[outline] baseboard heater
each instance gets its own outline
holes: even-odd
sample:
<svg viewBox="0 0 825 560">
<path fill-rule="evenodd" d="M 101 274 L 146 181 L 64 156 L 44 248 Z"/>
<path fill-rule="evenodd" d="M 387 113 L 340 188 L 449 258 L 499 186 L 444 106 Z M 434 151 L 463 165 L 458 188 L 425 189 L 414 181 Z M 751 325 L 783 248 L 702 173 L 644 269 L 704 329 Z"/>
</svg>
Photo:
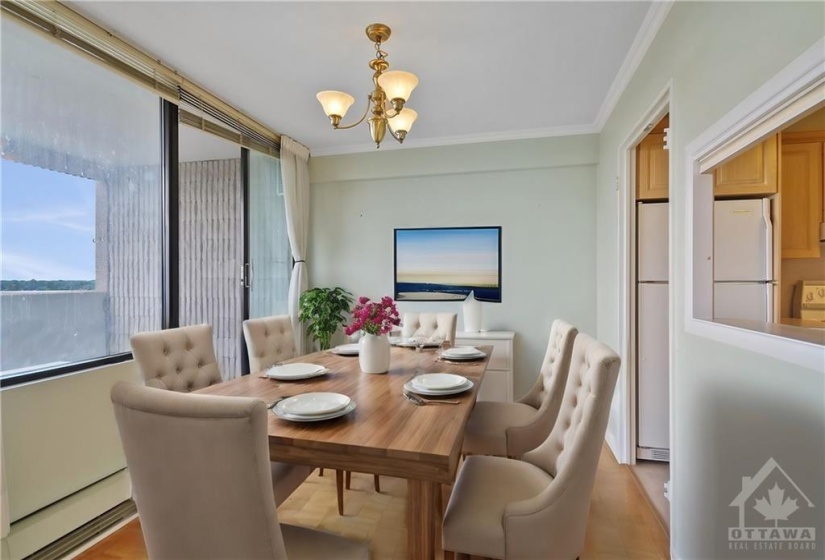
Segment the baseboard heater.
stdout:
<svg viewBox="0 0 825 560">
<path fill-rule="evenodd" d="M 670 456 L 669 449 L 651 448 L 646 448 L 638 447 L 637 449 L 636 458 L 641 459 L 668 462 L 670 461 Z"/>
<path fill-rule="evenodd" d="M 100 535 L 115 525 L 131 517 L 137 513 L 136 505 L 132 499 L 128 500 L 110 509 L 47 546 L 26 557 L 26 560 L 57 560 L 64 557 L 88 541 Z"/>
</svg>

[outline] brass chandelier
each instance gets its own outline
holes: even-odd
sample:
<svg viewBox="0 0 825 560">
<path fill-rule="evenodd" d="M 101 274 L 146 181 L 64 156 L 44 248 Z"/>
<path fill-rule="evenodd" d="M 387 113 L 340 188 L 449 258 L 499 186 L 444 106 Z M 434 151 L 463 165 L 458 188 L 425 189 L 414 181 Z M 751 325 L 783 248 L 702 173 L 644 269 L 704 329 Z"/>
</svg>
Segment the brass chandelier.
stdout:
<svg viewBox="0 0 825 560">
<path fill-rule="evenodd" d="M 389 71 L 389 63 L 386 59 L 387 53 L 381 50 L 381 44 L 390 38 L 391 30 L 386 24 L 374 23 L 366 27 L 366 35 L 375 45 L 376 57 L 369 62 L 369 67 L 374 71 L 373 78 L 374 88 L 368 97 L 367 107 L 363 116 L 355 123 L 343 126 L 340 124 L 347 111 L 355 100 L 351 95 L 338 91 L 321 91 L 316 96 L 334 129 L 347 129 L 355 127 L 364 121 L 371 112 L 368 122 L 372 139 L 378 149 L 388 129 L 393 138 L 402 143 L 418 116 L 417 112 L 404 106 L 413 89 L 418 85 L 418 79 L 413 73 L 402 71 Z"/>
</svg>

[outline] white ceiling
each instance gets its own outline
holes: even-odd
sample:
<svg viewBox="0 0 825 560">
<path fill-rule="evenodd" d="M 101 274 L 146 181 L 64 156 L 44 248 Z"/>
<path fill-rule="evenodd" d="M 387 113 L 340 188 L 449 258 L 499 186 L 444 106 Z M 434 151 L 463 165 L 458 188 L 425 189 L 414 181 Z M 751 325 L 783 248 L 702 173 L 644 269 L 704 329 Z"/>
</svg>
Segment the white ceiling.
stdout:
<svg viewBox="0 0 825 560">
<path fill-rule="evenodd" d="M 392 68 L 415 72 L 421 81 L 407 105 L 420 113 L 405 145 L 422 146 L 591 132 L 598 130 L 645 45 L 657 8 L 652 2 L 380 2 L 74 2 L 71 6 L 151 54 L 271 128 L 310 146 L 314 155 L 373 150 L 365 123 L 350 131 L 333 131 L 314 95 L 325 88 L 346 91 L 358 99 L 344 123 L 361 118 L 371 84 L 371 71 L 367 65 L 375 50 L 363 32 L 368 23 L 379 21 L 392 27 L 392 37 L 383 45 Z"/>
</svg>

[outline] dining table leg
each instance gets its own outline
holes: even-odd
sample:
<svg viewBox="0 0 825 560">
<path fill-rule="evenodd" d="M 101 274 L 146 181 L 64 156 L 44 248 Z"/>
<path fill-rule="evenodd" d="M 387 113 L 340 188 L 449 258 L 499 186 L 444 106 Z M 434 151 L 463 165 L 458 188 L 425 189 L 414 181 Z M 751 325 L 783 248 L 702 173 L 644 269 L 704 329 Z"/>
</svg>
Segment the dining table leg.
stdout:
<svg viewBox="0 0 825 560">
<path fill-rule="evenodd" d="M 408 479 L 407 512 L 408 552 L 407 557 L 411 560 L 433 560 L 435 555 L 435 527 L 437 500 L 437 494 L 440 490 L 440 485 L 434 482 L 421 480 Z"/>
</svg>

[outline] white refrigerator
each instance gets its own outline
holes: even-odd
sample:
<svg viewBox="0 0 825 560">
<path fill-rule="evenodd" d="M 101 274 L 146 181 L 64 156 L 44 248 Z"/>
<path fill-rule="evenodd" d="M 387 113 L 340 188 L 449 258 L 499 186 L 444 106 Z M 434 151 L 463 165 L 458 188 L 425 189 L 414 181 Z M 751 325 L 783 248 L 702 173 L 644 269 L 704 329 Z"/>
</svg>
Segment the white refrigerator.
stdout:
<svg viewBox="0 0 825 560">
<path fill-rule="evenodd" d="M 636 317 L 637 337 L 637 458 L 669 461 L 669 316 L 668 303 L 669 287 L 668 266 L 668 203 L 641 203 L 637 203 L 637 313 Z"/>
<path fill-rule="evenodd" d="M 771 203 L 769 199 L 749 199 L 745 200 L 722 200 L 714 202 L 714 294 L 713 307 L 715 319 L 732 320 L 750 320 L 770 323 L 773 319 L 773 293 L 774 289 L 773 266 L 773 232 L 771 220 Z"/>
</svg>

